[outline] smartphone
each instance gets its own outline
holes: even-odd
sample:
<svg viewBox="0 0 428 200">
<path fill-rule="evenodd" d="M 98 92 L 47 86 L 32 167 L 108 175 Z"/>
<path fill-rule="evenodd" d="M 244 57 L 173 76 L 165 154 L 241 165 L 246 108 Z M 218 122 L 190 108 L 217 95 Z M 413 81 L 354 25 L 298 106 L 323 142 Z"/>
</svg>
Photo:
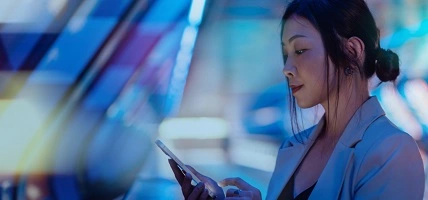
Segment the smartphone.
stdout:
<svg viewBox="0 0 428 200">
<path fill-rule="evenodd" d="M 199 178 L 180 160 L 159 140 L 156 140 L 155 142 L 156 144 L 163 152 L 177 163 L 179 167 L 180 168 L 191 175 L 194 181 L 197 183 L 201 182 Z M 213 199 L 216 197 L 214 193 L 207 187 L 208 192 L 210 197 Z"/>
</svg>

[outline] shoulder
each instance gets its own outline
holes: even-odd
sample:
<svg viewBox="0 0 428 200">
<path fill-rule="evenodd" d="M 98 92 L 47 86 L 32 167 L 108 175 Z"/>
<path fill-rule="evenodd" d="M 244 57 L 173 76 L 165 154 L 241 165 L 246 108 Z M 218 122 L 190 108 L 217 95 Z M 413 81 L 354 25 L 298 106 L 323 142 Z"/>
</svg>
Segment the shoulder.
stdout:
<svg viewBox="0 0 428 200">
<path fill-rule="evenodd" d="M 415 141 L 409 134 L 398 129 L 387 117 L 383 116 L 378 119 L 369 126 L 365 132 L 363 138 L 355 147 L 355 154 L 357 162 L 359 166 L 358 169 L 359 179 L 363 180 L 364 176 L 367 180 L 370 176 L 374 176 L 381 171 L 395 171 L 406 174 L 409 176 L 415 175 L 416 176 L 424 176 L 422 159 Z"/>
<path fill-rule="evenodd" d="M 355 150 L 367 154 L 373 153 L 376 154 L 383 153 L 387 153 L 384 151 L 393 150 L 402 147 L 406 146 L 410 146 L 413 151 L 417 151 L 417 147 L 416 143 L 412 137 L 407 133 L 401 130 L 394 125 L 386 116 L 382 116 L 372 123 L 365 131 L 362 140 L 355 146 Z"/>
<path fill-rule="evenodd" d="M 378 119 L 367 128 L 362 139 L 355 147 L 355 163 L 356 170 L 354 174 L 355 186 L 356 193 L 361 197 L 366 197 L 372 195 L 377 195 L 389 199 L 394 196 L 400 199 L 408 199 L 408 195 L 420 196 L 423 194 L 424 182 L 424 172 L 422 159 L 415 141 L 410 135 L 397 128 L 387 117 L 383 116 Z"/>
</svg>

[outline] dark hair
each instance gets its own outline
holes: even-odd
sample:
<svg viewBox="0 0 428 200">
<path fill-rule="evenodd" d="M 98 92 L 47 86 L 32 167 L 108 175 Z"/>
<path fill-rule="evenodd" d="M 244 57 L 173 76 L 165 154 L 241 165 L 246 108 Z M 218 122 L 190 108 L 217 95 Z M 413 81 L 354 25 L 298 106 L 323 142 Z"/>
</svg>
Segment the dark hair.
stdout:
<svg viewBox="0 0 428 200">
<path fill-rule="evenodd" d="M 362 78 L 367 79 L 373 76 L 376 71 L 377 76 L 382 82 L 395 81 L 399 73 L 399 58 L 394 52 L 380 48 L 380 34 L 373 17 L 367 5 L 364 0 L 295 0 L 289 3 L 281 21 L 281 38 L 283 33 L 284 24 L 293 14 L 307 19 L 320 33 L 326 54 L 325 59 L 328 67 L 328 57 L 335 66 L 335 71 L 337 75 L 337 84 L 336 92 L 340 90 L 339 84 L 341 73 L 348 67 L 356 68 Z M 362 65 L 358 63 L 357 59 L 346 53 L 344 44 L 342 40 L 357 36 L 364 43 L 365 49 L 365 59 Z M 292 129 L 295 134 L 298 128 L 296 107 L 294 98 L 290 94 L 291 118 L 293 122 Z M 329 72 L 327 66 L 327 82 Z M 328 98 L 328 107 L 331 101 Z"/>
</svg>

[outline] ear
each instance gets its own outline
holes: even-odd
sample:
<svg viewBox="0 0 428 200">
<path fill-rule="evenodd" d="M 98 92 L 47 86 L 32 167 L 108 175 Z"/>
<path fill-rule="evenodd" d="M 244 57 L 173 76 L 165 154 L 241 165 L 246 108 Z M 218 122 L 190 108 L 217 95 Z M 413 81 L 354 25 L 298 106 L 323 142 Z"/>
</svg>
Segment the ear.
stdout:
<svg viewBox="0 0 428 200">
<path fill-rule="evenodd" d="M 347 39 L 346 44 L 346 49 L 347 51 L 350 55 L 352 57 L 359 60 L 361 63 L 362 61 L 363 63 L 365 46 L 363 42 L 360 38 L 354 36 Z"/>
</svg>

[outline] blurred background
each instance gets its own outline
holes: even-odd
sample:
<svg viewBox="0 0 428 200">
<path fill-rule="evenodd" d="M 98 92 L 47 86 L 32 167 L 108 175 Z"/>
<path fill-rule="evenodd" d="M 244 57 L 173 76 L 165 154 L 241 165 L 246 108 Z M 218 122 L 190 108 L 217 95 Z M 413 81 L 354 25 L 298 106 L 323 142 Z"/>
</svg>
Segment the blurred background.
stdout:
<svg viewBox="0 0 428 200">
<path fill-rule="evenodd" d="M 180 189 L 168 165 L 167 158 L 152 142 L 160 138 L 181 160 L 218 181 L 228 177 L 240 177 L 261 190 L 264 197 L 274 165 L 278 147 L 283 139 L 291 134 L 287 99 L 288 91 L 283 74 L 280 41 L 280 20 L 287 1 L 281 0 L 19 0 L 1 0 L 0 5 L 0 171 L 1 199 L 156 199 L 182 199 Z M 412 135 L 418 143 L 424 159 L 428 140 L 428 0 L 367 0 L 381 31 L 381 46 L 398 52 L 401 60 L 401 73 L 396 85 L 386 84 L 371 88 L 371 94 L 377 96 L 390 119 L 401 129 Z M 306 128 L 317 122 L 323 110 L 314 108 L 303 111 L 302 116 Z M 374 77 L 371 85 L 378 83 Z"/>
</svg>

